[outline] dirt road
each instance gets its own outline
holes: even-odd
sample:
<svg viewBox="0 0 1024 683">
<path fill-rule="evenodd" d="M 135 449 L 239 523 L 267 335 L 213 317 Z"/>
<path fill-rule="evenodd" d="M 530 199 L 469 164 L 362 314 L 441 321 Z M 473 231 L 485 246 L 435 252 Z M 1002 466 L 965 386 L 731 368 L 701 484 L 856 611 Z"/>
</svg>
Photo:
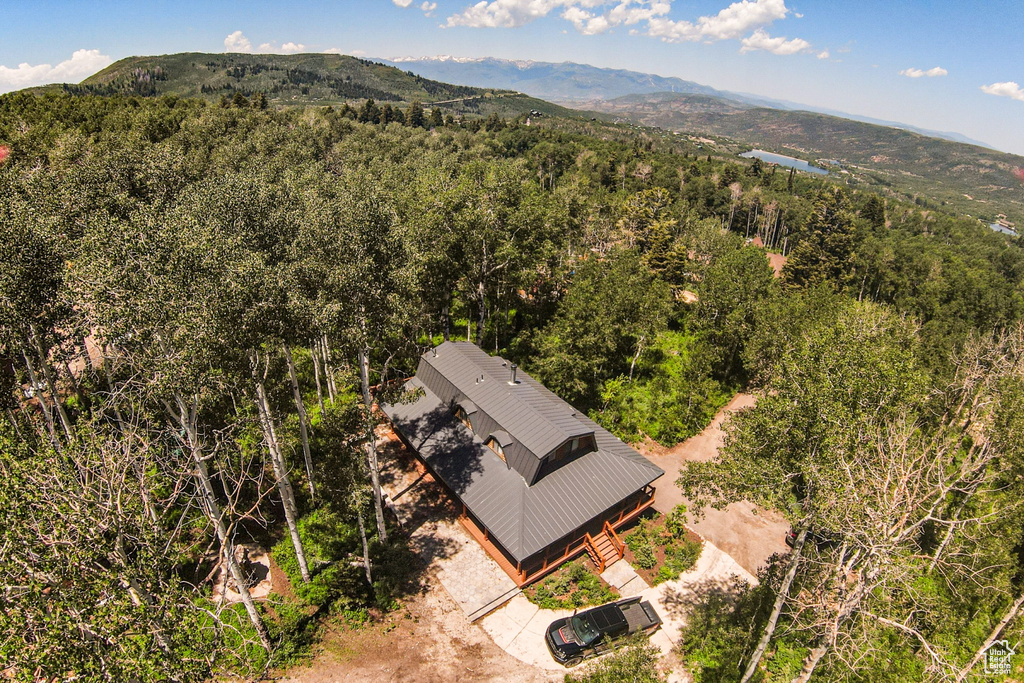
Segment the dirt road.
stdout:
<svg viewBox="0 0 1024 683">
<path fill-rule="evenodd" d="M 692 514 L 689 526 L 734 558 L 738 564 L 755 576 L 759 568 L 775 553 L 788 552 L 784 539 L 790 525 L 777 513 L 757 508 L 749 503 L 731 503 L 724 510 L 704 509 L 702 519 L 694 520 Z M 653 483 L 656 489 L 654 508 L 667 514 L 678 504 L 687 503 L 675 482 L 686 462 L 704 462 L 716 458 L 724 440 L 723 424 L 731 413 L 754 406 L 757 398 L 749 394 L 740 393 L 721 409 L 706 429 L 699 434 L 669 449 L 648 443 L 640 447 L 641 452 L 667 473 Z"/>
</svg>

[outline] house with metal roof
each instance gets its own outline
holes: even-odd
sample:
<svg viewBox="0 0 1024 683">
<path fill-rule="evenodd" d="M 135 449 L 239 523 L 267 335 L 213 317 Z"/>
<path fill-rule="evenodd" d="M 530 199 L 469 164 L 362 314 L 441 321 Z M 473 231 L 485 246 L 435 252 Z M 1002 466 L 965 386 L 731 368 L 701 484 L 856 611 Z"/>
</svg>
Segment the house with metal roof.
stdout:
<svg viewBox="0 0 1024 683">
<path fill-rule="evenodd" d="M 406 383 L 407 399 L 382 406 L 397 434 L 462 506 L 461 522 L 519 586 L 531 583 L 574 556 L 587 552 L 601 570 L 622 556 L 623 545 L 615 530 L 634 519 L 653 503 L 653 483 L 664 471 L 507 361 L 488 354 L 469 342 L 446 342 L 422 355 L 416 375 Z"/>
</svg>

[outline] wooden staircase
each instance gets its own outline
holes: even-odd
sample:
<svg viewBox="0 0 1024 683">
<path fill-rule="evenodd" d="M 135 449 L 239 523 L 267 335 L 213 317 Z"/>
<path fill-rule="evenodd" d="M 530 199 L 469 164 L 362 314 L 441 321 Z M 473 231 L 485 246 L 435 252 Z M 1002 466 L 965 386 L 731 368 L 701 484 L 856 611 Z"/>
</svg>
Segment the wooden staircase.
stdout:
<svg viewBox="0 0 1024 683">
<path fill-rule="evenodd" d="M 609 523 L 605 522 L 603 529 L 596 537 L 588 533 L 586 537 L 586 550 L 594 565 L 598 567 L 599 573 L 603 573 L 607 567 L 621 559 L 624 553 L 624 544 Z"/>
</svg>

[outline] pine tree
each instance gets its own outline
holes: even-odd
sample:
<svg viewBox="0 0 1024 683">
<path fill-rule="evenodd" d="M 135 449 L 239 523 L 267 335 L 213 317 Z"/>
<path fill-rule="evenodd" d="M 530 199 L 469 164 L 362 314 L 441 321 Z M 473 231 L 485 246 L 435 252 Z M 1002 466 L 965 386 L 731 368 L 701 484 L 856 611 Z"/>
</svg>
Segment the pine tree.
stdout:
<svg viewBox="0 0 1024 683">
<path fill-rule="evenodd" d="M 406 125 L 412 127 L 425 127 L 425 119 L 423 107 L 419 100 L 413 100 L 408 109 L 405 118 Z"/>
</svg>

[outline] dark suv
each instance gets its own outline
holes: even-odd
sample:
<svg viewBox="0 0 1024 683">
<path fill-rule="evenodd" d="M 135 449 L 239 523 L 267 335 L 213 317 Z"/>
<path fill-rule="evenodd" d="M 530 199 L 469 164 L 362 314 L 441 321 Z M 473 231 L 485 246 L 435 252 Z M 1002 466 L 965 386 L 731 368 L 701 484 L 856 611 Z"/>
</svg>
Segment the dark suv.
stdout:
<svg viewBox="0 0 1024 683">
<path fill-rule="evenodd" d="M 641 598 L 637 596 L 590 609 L 552 622 L 546 631 L 546 642 L 554 659 L 568 667 L 578 665 L 583 659 L 599 655 L 614 649 L 617 640 L 629 634 L 640 632 L 651 633 L 661 625 L 662 621 L 649 602 L 641 602 Z"/>
</svg>

